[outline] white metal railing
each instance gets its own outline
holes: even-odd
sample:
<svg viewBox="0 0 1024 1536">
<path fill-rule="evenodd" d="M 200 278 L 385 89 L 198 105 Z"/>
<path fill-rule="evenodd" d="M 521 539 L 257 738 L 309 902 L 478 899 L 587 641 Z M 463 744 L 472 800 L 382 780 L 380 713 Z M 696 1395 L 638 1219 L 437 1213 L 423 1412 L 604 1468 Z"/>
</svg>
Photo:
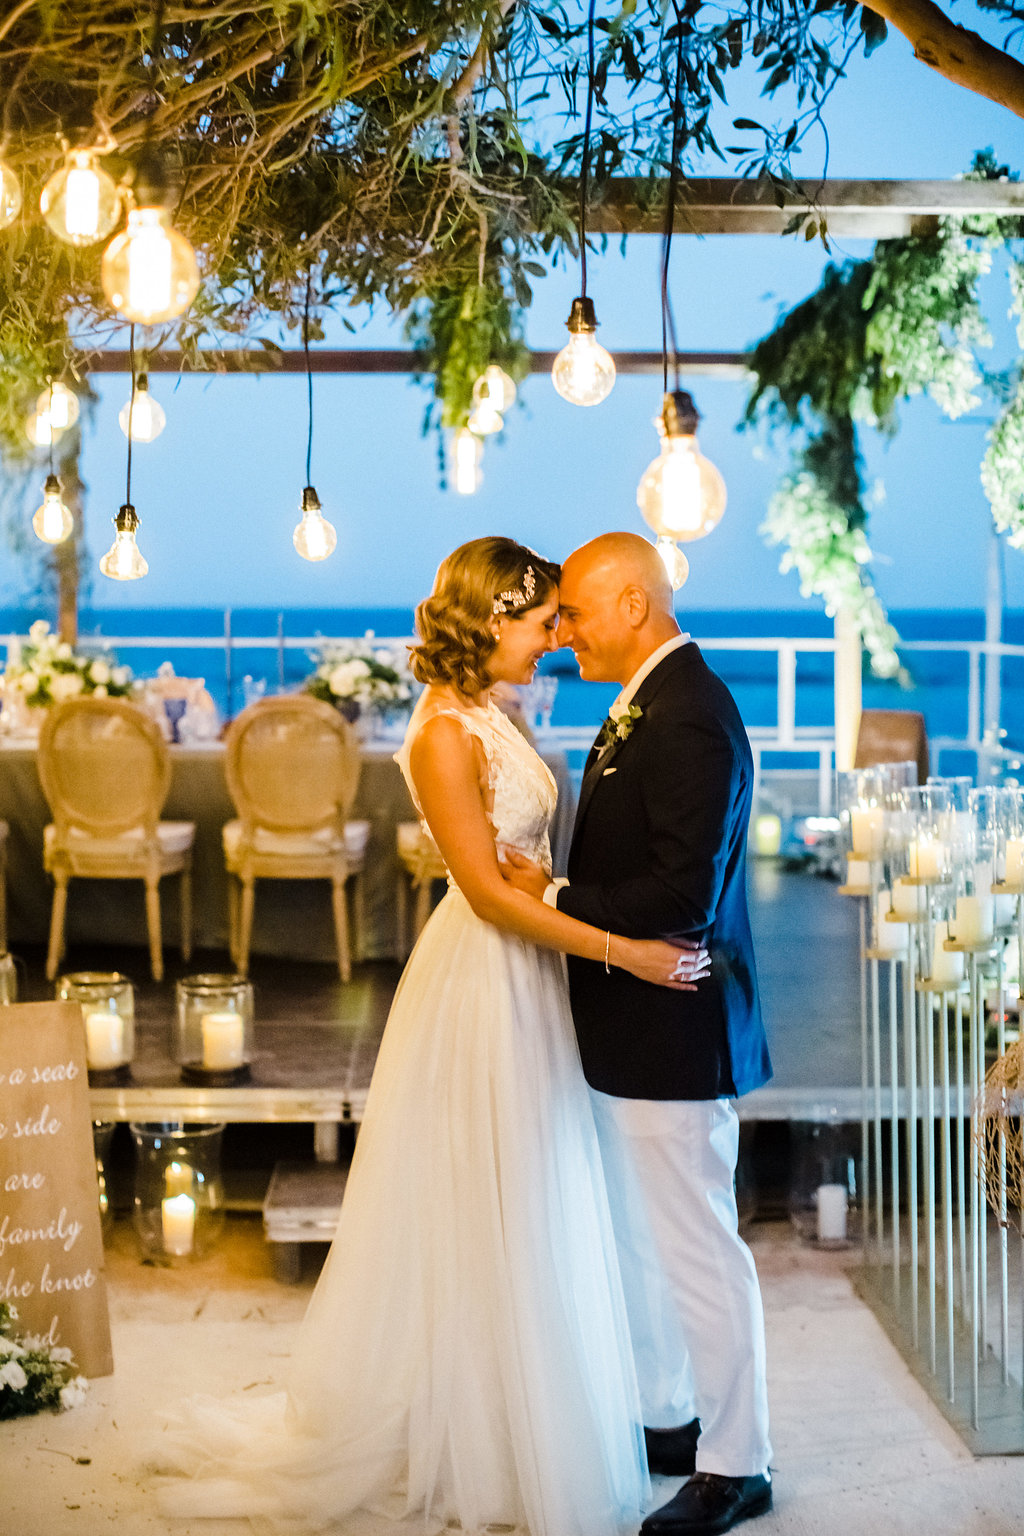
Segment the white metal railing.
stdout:
<svg viewBox="0 0 1024 1536">
<path fill-rule="evenodd" d="M 821 810 L 827 809 L 831 799 L 834 722 L 806 727 L 797 724 L 798 664 L 800 655 L 835 654 L 836 644 L 832 637 L 752 636 L 694 637 L 707 652 L 774 653 L 776 658 L 776 716 L 774 725 L 748 727 L 759 779 L 766 753 L 802 754 L 812 761 L 809 771 L 817 776 Z M 105 635 L 94 637 L 109 649 L 158 651 L 164 655 L 183 650 L 223 654 L 224 682 L 229 709 L 233 707 L 236 688 L 236 661 L 238 652 L 267 652 L 275 656 L 278 686 L 285 686 L 287 653 L 315 651 L 339 636 L 285 634 L 283 613 L 278 615 L 277 632 L 269 637 L 235 633 L 231 610 L 225 610 L 221 635 Z M 970 640 L 910 640 L 901 642 L 901 651 L 911 657 L 915 654 L 965 655 L 967 663 L 966 734 L 961 737 L 936 735 L 929 740 L 936 760 L 947 749 L 984 753 L 1000 721 L 984 719 L 983 658 L 1002 660 L 1024 658 L 1024 645 Z M 558 727 L 551 735 L 569 751 L 588 749 L 598 727 L 597 720 L 589 727 Z M 381 645 L 403 645 L 409 636 L 374 636 Z"/>
</svg>

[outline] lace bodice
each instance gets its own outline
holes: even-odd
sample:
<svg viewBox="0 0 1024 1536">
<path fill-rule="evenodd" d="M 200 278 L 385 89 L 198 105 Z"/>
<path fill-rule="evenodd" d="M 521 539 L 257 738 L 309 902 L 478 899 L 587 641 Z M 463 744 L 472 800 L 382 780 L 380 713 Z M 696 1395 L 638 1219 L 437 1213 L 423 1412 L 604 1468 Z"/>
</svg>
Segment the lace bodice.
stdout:
<svg viewBox="0 0 1024 1536">
<path fill-rule="evenodd" d="M 548 827 L 556 806 L 557 790 L 552 774 L 528 741 L 495 704 L 462 710 L 455 708 L 436 710 L 426 706 L 425 696 L 415 708 L 401 748 L 395 755 L 425 829 L 429 835 L 410 772 L 410 753 L 413 740 L 425 721 L 438 713 L 455 719 L 481 743 L 488 769 L 488 816 L 499 852 L 506 846 L 517 849 L 550 872 L 551 862 Z"/>
</svg>

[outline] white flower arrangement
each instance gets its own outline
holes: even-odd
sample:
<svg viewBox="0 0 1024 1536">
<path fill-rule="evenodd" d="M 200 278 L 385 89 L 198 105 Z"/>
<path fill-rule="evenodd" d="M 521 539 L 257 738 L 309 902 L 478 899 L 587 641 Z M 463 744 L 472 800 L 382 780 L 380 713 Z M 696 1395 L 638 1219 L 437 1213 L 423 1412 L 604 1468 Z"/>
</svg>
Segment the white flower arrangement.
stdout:
<svg viewBox="0 0 1024 1536">
<path fill-rule="evenodd" d="M 37 620 L 30 628 L 28 639 L 23 645 L 13 635 L 8 644 L 7 660 L 3 675 L 4 695 L 32 707 L 43 707 L 82 695 L 118 697 L 130 695 L 135 687 L 131 669 L 118 664 L 112 653 L 90 655 L 75 652 L 71 645 L 54 634 L 45 620 Z"/>
<path fill-rule="evenodd" d="M 315 671 L 306 681 L 304 690 L 338 708 L 351 719 L 366 713 L 383 714 L 393 710 L 407 710 L 413 698 L 413 681 L 406 656 L 399 650 L 376 642 L 373 632 L 369 630 L 363 638 L 332 641 L 321 650 Z"/>
<path fill-rule="evenodd" d="M 71 1350 L 64 1347 L 51 1345 L 46 1339 L 28 1335 L 15 1337 L 16 1310 L 6 1302 L 0 1302 L 0 1420 L 33 1414 L 44 1409 L 69 1410 L 79 1406 L 85 1401 L 89 1384 L 76 1370 Z"/>
</svg>

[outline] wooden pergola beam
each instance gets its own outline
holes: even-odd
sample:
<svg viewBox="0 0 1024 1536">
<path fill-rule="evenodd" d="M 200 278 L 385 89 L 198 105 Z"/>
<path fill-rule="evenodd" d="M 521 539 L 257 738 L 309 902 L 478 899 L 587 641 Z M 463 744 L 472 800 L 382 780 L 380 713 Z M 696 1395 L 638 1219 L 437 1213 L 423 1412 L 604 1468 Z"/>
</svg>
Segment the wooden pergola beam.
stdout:
<svg viewBox="0 0 1024 1536">
<path fill-rule="evenodd" d="M 941 215 L 1018 215 L 1024 229 L 1024 183 L 984 181 L 834 180 L 799 182 L 796 191 L 781 191 L 768 181 L 728 178 L 690 178 L 679 184 L 674 229 L 680 233 L 711 234 L 780 234 L 796 212 L 811 212 L 824 218 L 832 235 L 871 240 L 930 234 Z M 660 234 L 664 220 L 665 179 L 652 180 L 617 178 L 610 181 L 588 215 L 588 230 L 607 234 Z"/>
<path fill-rule="evenodd" d="M 204 367 L 196 369 L 191 358 L 172 350 L 151 354 L 146 360 L 146 373 L 189 373 L 201 377 L 213 374 L 304 374 L 307 360 L 301 347 L 272 351 L 261 349 L 211 349 L 201 351 Z M 309 369 L 316 374 L 407 374 L 431 371 L 422 354 L 409 349 L 322 349 L 310 349 Z M 688 352 L 678 354 L 679 369 L 689 375 L 710 375 L 739 378 L 747 373 L 748 354 L 741 352 Z M 614 355 L 618 373 L 652 375 L 662 373 L 662 356 L 658 351 L 616 351 Z M 90 374 L 130 372 L 129 351 L 113 349 L 82 356 L 82 368 Z M 549 373 L 557 353 L 540 351 L 530 354 L 530 373 Z"/>
</svg>

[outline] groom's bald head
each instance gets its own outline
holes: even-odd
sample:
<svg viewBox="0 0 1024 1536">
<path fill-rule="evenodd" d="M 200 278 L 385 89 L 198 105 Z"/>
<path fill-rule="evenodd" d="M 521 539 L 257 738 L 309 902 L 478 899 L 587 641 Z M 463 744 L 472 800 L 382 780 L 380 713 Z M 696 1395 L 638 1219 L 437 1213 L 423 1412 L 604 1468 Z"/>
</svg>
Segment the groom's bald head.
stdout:
<svg viewBox="0 0 1024 1536">
<path fill-rule="evenodd" d="M 643 592 L 652 609 L 671 618 L 673 614 L 673 593 L 664 564 L 654 545 L 639 535 L 628 532 L 608 532 L 597 537 L 570 554 L 563 566 L 563 578 L 567 572 L 571 582 L 599 583 L 615 588 L 618 593 L 626 587 L 635 586 Z"/>
<path fill-rule="evenodd" d="M 673 591 L 657 548 L 641 536 L 626 532 L 612 532 L 598 536 L 572 553 L 563 564 L 560 588 L 560 642 L 572 646 L 585 679 L 627 681 L 648 655 L 678 632 L 673 610 Z"/>
</svg>

